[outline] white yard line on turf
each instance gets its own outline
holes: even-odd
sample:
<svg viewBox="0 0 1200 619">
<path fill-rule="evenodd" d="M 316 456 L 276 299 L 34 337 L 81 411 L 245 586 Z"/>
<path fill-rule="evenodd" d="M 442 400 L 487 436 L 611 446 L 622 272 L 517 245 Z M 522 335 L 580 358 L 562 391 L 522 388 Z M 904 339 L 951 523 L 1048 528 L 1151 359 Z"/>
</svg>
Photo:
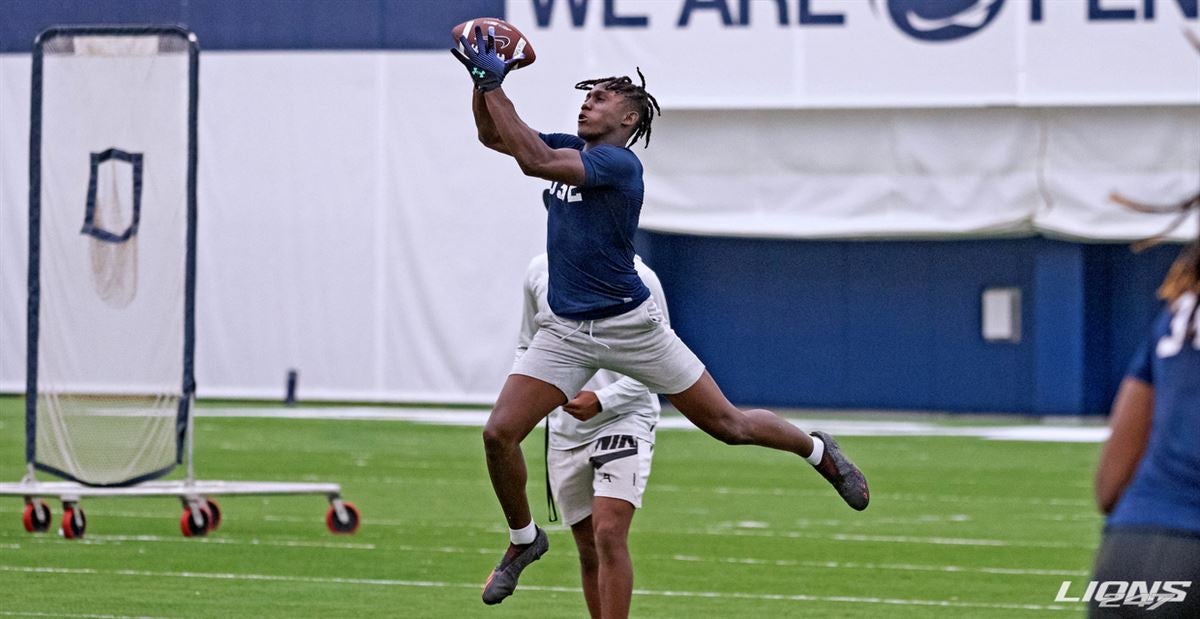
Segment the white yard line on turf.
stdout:
<svg viewBox="0 0 1200 619">
<path fill-rule="evenodd" d="M 784 526 L 796 528 L 845 527 L 849 526 L 870 527 L 881 525 L 944 525 L 950 523 L 974 523 L 976 518 L 960 514 L 948 516 L 932 515 L 905 518 L 891 518 L 885 517 L 874 519 L 851 520 L 831 519 L 800 519 L 788 521 Z M 454 528 L 469 527 L 481 527 L 487 530 L 508 530 L 473 520 L 449 521 L 444 519 L 430 520 L 396 519 L 383 519 L 371 518 L 369 522 L 372 526 L 388 526 L 411 527 L 417 524 L 433 526 L 443 525 Z M 273 515 L 262 515 L 262 521 L 301 524 L 314 522 L 313 518 Z M 772 528 L 769 524 L 763 522 L 761 527 L 756 523 L 743 521 L 738 523 L 729 523 L 728 526 L 748 528 Z M 134 517 L 151 517 L 151 514 L 130 514 Z M 1097 517 L 1088 517 L 1088 520 L 1101 520 Z M 153 518 L 162 518 L 160 514 Z M 1054 520 L 1065 520 L 1063 517 Z"/>
<path fill-rule="evenodd" d="M 839 562 L 833 561 L 814 561 L 783 559 L 778 560 L 741 557 L 705 557 L 690 555 L 670 555 L 638 554 L 638 560 L 737 564 L 744 565 L 762 565 L 776 567 L 792 567 L 881 571 L 900 571 L 966 573 L 976 573 L 996 575 L 1031 576 L 1086 576 L 1089 572 L 1085 570 L 1062 570 L 1029 568 L 977 567 L 950 565 Z M 443 546 L 439 547 L 422 547 L 406 545 L 399 545 L 392 548 L 406 552 L 433 552 L 447 554 L 468 554 L 491 555 L 496 554 L 496 548 L 470 548 Z"/>
<path fill-rule="evenodd" d="M 734 523 L 726 523 L 703 528 L 682 529 L 676 528 L 662 530 L 641 528 L 633 532 L 638 535 L 689 535 L 807 539 L 841 542 L 875 542 L 911 544 L 972 546 L 987 547 L 1013 547 L 1055 549 L 1069 548 L 1092 549 L 1094 545 L 1056 541 L 1030 540 L 1010 540 L 937 536 L 877 535 L 780 530 L 744 527 Z M 407 520 L 381 520 L 371 519 L 369 525 L 417 529 L 432 527 L 452 528 L 458 530 L 471 529 L 487 533 L 504 533 L 508 530 L 501 526 L 464 521 L 415 522 Z M 302 523 L 310 521 L 293 517 L 275 516 L 265 516 L 264 521 Z M 211 543 L 247 543 L 217 538 L 201 538 Z M 182 538 L 157 538 L 157 540 L 184 543 L 190 541 Z M 276 545 L 294 544 L 299 545 L 306 542 L 275 542 Z"/>
<path fill-rule="evenodd" d="M 811 567 L 825 569 L 836 569 L 935 572 L 958 573 L 979 573 L 995 575 L 1034 576 L 1085 576 L 1089 572 L 1082 570 L 1062 570 L 986 567 L 974 567 L 947 565 L 858 563 L 850 562 L 788 560 L 769 560 L 729 557 L 708 558 L 683 555 L 672 555 L 671 560 L 690 562 L 712 562 L 751 565 L 766 565 L 776 567 Z M 646 559 L 663 558 L 647 554 Z"/>
<path fill-rule="evenodd" d="M 1010 505 L 1041 505 L 1061 507 L 1092 507 L 1095 503 L 1089 500 L 995 495 L 939 495 L 885 492 L 872 493 L 872 498 L 890 501 L 916 502 L 927 502 L 931 501 L 955 503 L 988 502 Z M 829 492 L 824 489 L 801 489 L 780 487 L 772 488 L 741 488 L 718 486 L 683 486 L 671 484 L 657 484 L 653 486 L 656 492 L 681 492 L 691 494 L 698 492 L 709 492 L 720 495 L 787 496 L 825 496 Z"/>
<path fill-rule="evenodd" d="M 118 544 L 133 542 L 201 544 L 234 545 L 288 547 L 333 549 L 342 550 L 375 550 L 376 546 L 372 544 L 325 542 L 314 542 L 302 540 L 264 540 L 256 539 L 242 540 L 216 537 L 186 538 L 165 537 L 150 535 L 135 535 L 131 536 L 115 535 L 90 535 L 71 542 L 75 544 L 95 545 Z M 30 540 L 35 543 L 57 543 L 56 538 L 41 538 L 35 537 Z"/>
<path fill-rule="evenodd" d="M 674 533 L 690 535 L 702 535 L 813 539 L 833 541 L 870 542 L 941 545 L 996 547 L 1021 547 L 1050 549 L 1065 548 L 1092 549 L 1094 545 L 1049 541 L 980 539 L 970 538 L 907 536 L 841 534 L 828 534 L 792 531 L 773 531 L 711 528 L 709 529 L 676 529 Z"/>
<path fill-rule="evenodd" d="M 838 436 L 923 436 L 972 437 L 994 440 L 1053 442 L 1103 442 L 1108 436 L 1108 428 L 1097 426 L 1063 426 L 1031 424 L 1004 426 L 948 426 L 929 422 L 831 419 L 804 419 L 792 421 L 796 425 L 807 429 L 818 428 Z M 422 408 L 409 409 L 357 407 L 305 408 L 208 408 L 197 408 L 197 417 L 279 418 L 283 419 L 401 421 L 442 425 L 483 427 L 489 414 L 487 410 L 465 410 Z M 657 428 L 672 430 L 696 430 L 695 426 L 681 416 L 664 416 Z"/>
<path fill-rule="evenodd" d="M 455 583 L 436 581 L 414 581 L 406 580 L 292 576 L 239 573 L 162 572 L 135 570 L 115 570 L 103 571 L 91 569 L 29 567 L 0 565 L 0 572 L 106 575 L 155 578 L 183 578 L 217 580 L 284 582 L 315 584 L 356 585 L 426 588 L 450 588 L 479 590 L 479 583 Z M 1059 611 L 1079 611 L 1077 607 L 1033 604 L 971 602 L 956 600 L 936 600 L 791 594 L 770 594 L 733 592 L 655 590 L 635 589 L 634 594 L 640 596 L 717 599 L 737 599 L 767 601 L 796 601 L 954 608 Z M 582 591 L 576 587 L 542 586 L 525 584 L 520 587 L 522 591 L 531 591 L 578 594 Z"/>
<path fill-rule="evenodd" d="M 634 534 L 664 535 L 668 534 L 799 539 L 810 539 L 839 542 L 873 542 L 907 544 L 1058 549 L 1093 549 L 1091 544 L 1036 540 L 1010 540 L 937 536 L 875 535 L 784 530 L 744 526 L 746 523 L 721 523 L 702 529 L 676 529 L 665 530 L 637 529 Z M 118 535 L 90 535 L 73 543 L 102 545 L 136 542 L 167 543 L 196 543 L 363 550 L 377 550 L 376 544 L 364 544 L 329 542 L 315 542 L 303 540 L 242 540 L 218 537 L 190 538 L 144 535 L 124 536 Z M 502 527 L 471 522 L 421 522 L 419 527 L 440 526 L 459 530 L 469 528 L 488 533 L 503 533 L 508 530 Z M 371 519 L 370 526 L 414 528 L 414 521 Z M 314 523 L 312 519 L 278 516 L 264 516 L 263 521 L 293 523 Z M 56 543 L 57 538 L 31 537 L 29 543 Z M 0 548 L 21 549 L 21 544 L 0 544 Z M 157 518 L 162 517 L 146 514 L 138 517 Z"/>
<path fill-rule="evenodd" d="M 0 611 L 0 617 L 64 617 L 74 619 L 157 619 L 143 615 L 136 615 L 136 617 L 130 617 L 130 615 L 118 614 L 88 614 L 66 613 L 44 613 L 13 611 Z"/>
<path fill-rule="evenodd" d="M 1009 506 L 1029 505 L 1063 507 L 1094 507 L 1092 500 L 1000 495 L 939 495 L 889 492 L 876 492 L 871 494 L 874 500 L 898 501 L 914 503 L 931 501 L 960 504 L 980 503 L 999 503 Z M 790 487 L 762 488 L 742 488 L 695 485 L 683 486 L 676 484 L 653 484 L 654 492 L 680 492 L 690 494 L 702 492 L 720 495 L 739 495 L 793 497 L 803 497 L 807 496 L 822 497 L 829 496 L 829 489 L 805 489 Z M 394 485 L 445 485 L 468 486 L 482 489 L 480 480 L 450 479 L 426 476 L 402 477 L 388 477 L 354 476 L 355 482 Z"/>
<path fill-rule="evenodd" d="M 840 533 L 827 533 L 740 527 L 731 523 L 724 523 L 704 528 L 638 529 L 632 532 L 638 535 L 690 535 L 779 538 L 796 539 L 812 539 L 839 542 L 874 542 L 912 544 L 993 547 L 1010 547 L 1056 549 L 1095 549 L 1092 544 L 1036 540 L 1010 540 L 937 536 L 875 535 Z M 482 524 L 473 522 L 420 522 L 420 528 L 439 527 L 460 530 L 466 528 L 488 533 L 504 533 L 508 531 L 502 526 Z M 372 526 L 388 526 L 417 529 L 412 521 L 378 521 L 373 519 L 368 523 Z M 268 520 L 284 520 L 286 517 L 270 516 Z"/>
</svg>

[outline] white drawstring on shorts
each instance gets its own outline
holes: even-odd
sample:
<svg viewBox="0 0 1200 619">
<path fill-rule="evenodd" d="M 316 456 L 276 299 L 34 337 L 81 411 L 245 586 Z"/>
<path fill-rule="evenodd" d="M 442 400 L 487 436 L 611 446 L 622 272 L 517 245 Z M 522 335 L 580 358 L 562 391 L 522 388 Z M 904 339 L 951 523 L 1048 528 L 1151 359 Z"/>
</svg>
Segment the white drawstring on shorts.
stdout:
<svg viewBox="0 0 1200 619">
<path fill-rule="evenodd" d="M 589 334 L 588 332 L 589 337 L 593 342 L 611 350 L 611 347 L 604 343 L 596 339 L 592 333 L 592 329 L 594 325 L 594 321 L 589 321 Z"/>
<path fill-rule="evenodd" d="M 588 336 L 591 341 L 610 350 L 612 348 L 603 342 L 595 338 L 593 334 L 594 320 L 587 320 L 588 328 Z M 582 328 L 584 324 L 584 321 L 580 321 L 577 327 L 569 333 L 559 338 L 562 341 L 579 332 Z"/>
</svg>

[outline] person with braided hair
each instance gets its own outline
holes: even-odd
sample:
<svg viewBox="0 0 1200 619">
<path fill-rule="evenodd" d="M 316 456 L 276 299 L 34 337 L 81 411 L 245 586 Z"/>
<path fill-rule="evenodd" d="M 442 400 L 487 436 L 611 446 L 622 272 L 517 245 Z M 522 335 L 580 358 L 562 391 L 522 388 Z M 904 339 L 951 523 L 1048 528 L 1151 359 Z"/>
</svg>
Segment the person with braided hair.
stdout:
<svg viewBox="0 0 1200 619">
<path fill-rule="evenodd" d="M 643 138 L 648 146 L 653 120 L 660 109 L 639 68 L 637 82 L 625 75 L 580 81 L 575 86 L 586 93 L 578 115 L 575 134 L 537 132 L 525 124 L 501 86 L 505 76 L 520 58 L 504 60 L 496 53 L 492 34 L 475 30 L 476 46 L 461 36 L 459 49 L 450 50 L 468 69 L 473 81 L 472 109 L 481 144 L 513 158 L 525 175 L 550 181 L 547 199 L 548 309 L 536 315 L 537 332 L 508 375 L 483 431 L 489 476 L 508 523 L 511 545 L 484 585 L 483 602 L 495 605 L 514 592 L 520 572 L 548 550 L 548 538 L 532 519 L 525 490 L 527 474 L 520 443 L 544 417 L 573 397 L 600 368 L 628 376 L 668 399 L 687 419 L 711 436 L 730 445 L 755 445 L 790 452 L 807 460 L 854 510 L 866 509 L 870 498 L 866 479 L 827 433 L 807 433 L 767 409 L 741 411 L 728 401 L 702 363 L 666 323 L 665 315 L 635 270 L 633 241 L 643 201 L 643 166 L 631 147 Z M 600 575 L 601 617 L 624 616 L 629 609 L 607 600 L 629 599 L 633 578 Z M 594 532 L 601 561 L 605 559 L 603 540 L 614 537 L 596 525 Z M 609 508 L 633 512 L 633 504 L 612 500 Z M 571 413 L 582 421 L 597 413 L 590 410 Z M 596 521 L 629 521 L 630 514 Z"/>
<path fill-rule="evenodd" d="M 617 77 L 615 76 L 581 81 L 574 86 L 579 90 L 589 91 L 599 86 L 605 90 L 623 97 L 629 105 L 635 109 L 640 110 L 639 119 L 629 140 L 627 146 L 632 146 L 644 137 L 645 141 L 644 147 L 648 147 L 652 127 L 652 123 L 655 113 L 661 113 L 656 99 L 645 88 L 645 78 L 638 66 L 636 69 L 642 85 L 635 85 L 630 77 L 626 76 Z"/>
<path fill-rule="evenodd" d="M 1107 518 L 1092 577 L 1095 582 L 1124 581 L 1200 583 L 1200 237 L 1181 251 L 1157 293 L 1165 305 L 1145 343 L 1137 352 L 1115 399 L 1110 420 L 1111 434 L 1102 451 L 1095 478 L 1096 505 Z M 1157 244 L 1194 211 L 1200 211 L 1200 193 L 1178 204 L 1165 207 L 1146 206 L 1115 195 L 1112 200 L 1140 212 L 1179 213 L 1172 227 L 1148 241 Z M 1185 591 L 1186 597 L 1167 595 L 1151 617 L 1200 617 L 1200 591 Z M 1117 603 L 1103 605 L 1103 589 L 1090 601 L 1090 617 L 1130 616 L 1132 610 Z"/>
</svg>

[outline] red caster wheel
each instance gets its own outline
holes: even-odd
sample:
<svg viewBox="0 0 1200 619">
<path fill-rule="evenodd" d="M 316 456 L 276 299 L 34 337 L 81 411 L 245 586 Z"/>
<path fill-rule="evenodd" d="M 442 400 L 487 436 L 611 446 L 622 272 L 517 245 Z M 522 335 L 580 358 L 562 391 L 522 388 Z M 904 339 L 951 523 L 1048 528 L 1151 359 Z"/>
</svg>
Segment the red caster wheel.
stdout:
<svg viewBox="0 0 1200 619">
<path fill-rule="evenodd" d="M 82 508 L 75 504 L 65 504 L 61 529 L 61 534 L 67 539 L 79 539 L 83 537 L 86 530 L 86 516 Z"/>
<path fill-rule="evenodd" d="M 52 514 L 50 509 L 46 503 L 39 499 L 27 499 L 23 513 L 23 523 L 26 530 L 31 533 L 43 533 L 49 530 L 52 518 Z"/>
<path fill-rule="evenodd" d="M 212 528 L 213 516 L 206 504 L 197 504 L 199 505 L 185 507 L 180 520 L 180 526 L 183 536 L 188 537 L 201 537 L 206 535 Z"/>
<path fill-rule="evenodd" d="M 205 502 L 205 507 L 209 510 L 211 517 L 211 522 L 208 528 L 209 533 L 210 532 L 216 531 L 222 523 L 222 512 L 220 506 L 215 500 L 206 497 L 204 500 Z"/>
<path fill-rule="evenodd" d="M 360 513 L 354 504 L 336 499 L 331 502 L 331 506 L 326 515 L 326 526 L 333 534 L 352 534 L 357 531 L 361 523 Z"/>
</svg>

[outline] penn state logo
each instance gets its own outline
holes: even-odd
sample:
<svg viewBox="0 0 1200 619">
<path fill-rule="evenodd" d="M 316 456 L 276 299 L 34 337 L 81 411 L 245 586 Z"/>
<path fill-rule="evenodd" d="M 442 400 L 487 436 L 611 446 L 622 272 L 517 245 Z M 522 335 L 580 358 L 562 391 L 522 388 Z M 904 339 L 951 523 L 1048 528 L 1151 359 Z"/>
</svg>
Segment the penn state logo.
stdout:
<svg viewBox="0 0 1200 619">
<path fill-rule="evenodd" d="M 927 42 L 942 42 L 960 39 L 980 31 L 990 24 L 1000 12 L 1005 0 L 872 0 L 872 8 L 876 7 L 876 2 L 885 2 L 892 21 L 899 29 L 910 37 Z"/>
</svg>

